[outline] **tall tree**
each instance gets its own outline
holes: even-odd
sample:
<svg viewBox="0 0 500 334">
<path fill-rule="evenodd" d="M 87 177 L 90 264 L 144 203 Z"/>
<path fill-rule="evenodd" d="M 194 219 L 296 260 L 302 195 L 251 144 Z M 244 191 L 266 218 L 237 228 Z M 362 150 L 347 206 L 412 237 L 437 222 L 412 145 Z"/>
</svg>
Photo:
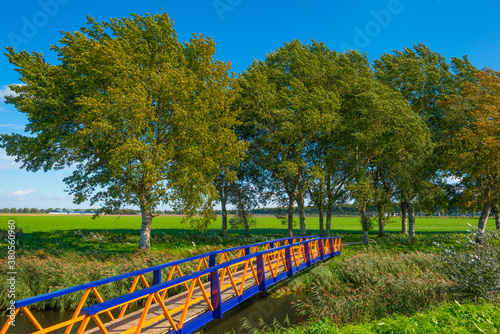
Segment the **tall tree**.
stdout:
<svg viewBox="0 0 500 334">
<path fill-rule="evenodd" d="M 401 94 L 376 81 L 366 56 L 356 52 L 348 52 L 338 56 L 336 63 L 338 67 L 335 73 L 336 87 L 341 102 L 338 112 L 339 122 L 330 141 L 333 145 L 330 152 L 334 155 L 331 160 L 340 168 L 331 175 L 341 176 L 342 182 L 348 181 L 345 188 L 349 190 L 351 196 L 356 202 L 361 215 L 361 221 L 364 237 L 364 242 L 368 244 L 368 232 L 371 227 L 371 220 L 367 215 L 367 209 L 376 199 L 375 186 L 388 181 L 400 160 L 407 159 L 415 147 L 425 142 L 428 136 L 424 125 L 416 114 L 412 112 L 407 102 L 402 98 Z M 403 136 L 408 140 L 402 141 Z"/>
<path fill-rule="evenodd" d="M 430 196 L 436 192 L 437 184 L 442 184 L 441 179 L 445 174 L 447 156 L 446 151 L 442 150 L 440 144 L 446 137 L 446 124 L 443 123 L 444 117 L 443 109 L 439 102 L 445 96 L 454 91 L 460 86 L 462 82 L 470 79 L 475 69 L 469 62 L 467 57 L 451 59 L 450 65 L 440 53 L 431 51 L 426 45 L 420 43 L 411 48 L 406 48 L 401 51 L 395 51 L 391 54 L 383 54 L 380 59 L 374 61 L 374 67 L 376 78 L 389 87 L 398 90 L 407 101 L 414 113 L 420 116 L 429 129 L 431 134 L 432 145 L 420 151 L 420 154 L 412 154 L 412 161 L 408 161 L 402 169 L 403 173 L 397 173 L 398 191 L 407 210 L 410 237 L 415 235 L 415 204 L 419 199 Z"/>
<path fill-rule="evenodd" d="M 74 33 L 64 33 L 59 45 L 51 48 L 58 53 L 60 64 L 50 65 L 40 53 L 17 52 L 12 48 L 7 48 L 7 57 L 16 67 L 24 84 L 10 87 L 19 95 L 6 100 L 28 117 L 27 136 L 16 134 L 2 135 L 1 146 L 23 163 L 23 167 L 31 171 L 57 169 L 73 165 L 75 169 L 71 176 L 64 179 L 76 204 L 87 200 L 103 203 L 105 210 L 112 211 L 125 204 L 135 205 L 141 208 L 142 220 L 139 249 L 150 249 L 151 224 L 155 208 L 162 203 L 171 203 L 189 215 L 203 209 L 205 221 L 214 217 L 210 212 L 216 193 L 213 181 L 223 165 L 230 165 L 242 157 L 244 144 L 238 142 L 234 130 L 236 112 L 229 108 L 238 90 L 227 63 L 214 60 L 215 45 L 211 38 L 196 35 L 183 45 L 177 41 L 177 35 L 167 14 L 139 16 L 134 14 L 130 17 L 100 23 L 89 17 L 87 26 Z"/>
<path fill-rule="evenodd" d="M 274 185 L 282 188 L 288 199 L 289 211 L 293 213 L 293 202 L 297 203 L 299 211 L 300 235 L 306 235 L 305 216 L 305 204 L 310 174 L 310 170 L 305 157 L 309 146 L 320 133 L 327 134 L 333 130 L 337 123 L 338 96 L 330 82 L 331 73 L 335 73 L 333 61 L 324 61 L 335 55 L 322 44 L 314 42 L 310 45 L 304 45 L 298 41 L 292 41 L 266 56 L 265 61 L 255 61 L 242 75 L 240 83 L 243 89 L 241 101 L 245 138 L 251 142 L 249 153 L 255 163 L 268 173 Z M 289 232 L 293 224 L 293 216 L 289 216 Z"/>
<path fill-rule="evenodd" d="M 247 240 L 250 236 L 250 227 L 256 225 L 256 220 L 253 218 L 251 213 L 253 208 L 257 206 L 259 201 L 256 189 L 251 183 L 245 182 L 244 178 L 241 174 L 237 181 L 231 183 L 228 193 L 228 198 L 230 203 L 233 204 L 236 209 L 236 216 L 229 221 L 231 228 L 236 229 L 244 226 L 246 233 Z M 240 169 L 240 173 L 244 171 Z"/>
<path fill-rule="evenodd" d="M 484 241 L 483 236 L 489 215 L 500 202 L 500 72 L 489 69 L 484 69 L 475 75 L 477 79 L 475 83 L 465 83 L 458 94 L 452 95 L 443 100 L 442 104 L 446 109 L 450 128 L 454 128 L 457 132 L 450 132 L 449 147 L 455 155 L 455 159 L 449 163 L 463 190 L 461 198 L 463 206 L 468 210 L 482 209 L 478 224 L 478 242 Z"/>
<path fill-rule="evenodd" d="M 222 217 L 221 234 L 223 236 L 227 234 L 228 224 L 228 214 L 227 207 L 229 195 L 230 187 L 231 184 L 234 180 L 234 171 L 224 165 L 219 175 L 215 179 L 214 183 L 218 193 L 218 199 L 221 205 L 221 219 Z"/>
</svg>

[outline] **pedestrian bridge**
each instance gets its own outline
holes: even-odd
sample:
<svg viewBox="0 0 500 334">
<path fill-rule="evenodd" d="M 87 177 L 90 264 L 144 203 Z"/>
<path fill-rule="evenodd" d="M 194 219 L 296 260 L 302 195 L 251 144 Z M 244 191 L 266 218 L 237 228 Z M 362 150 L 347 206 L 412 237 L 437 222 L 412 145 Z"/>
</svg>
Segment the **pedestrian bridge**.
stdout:
<svg viewBox="0 0 500 334">
<path fill-rule="evenodd" d="M 287 238 L 216 251 L 127 273 L 17 301 L 15 305 L 15 315 L 24 312 L 33 325 L 33 334 L 57 333 L 98 334 L 128 334 L 191 333 L 213 320 L 222 318 L 224 313 L 270 286 L 317 262 L 340 254 L 342 246 L 341 237 L 301 237 L 297 238 Z M 72 317 L 60 323 L 43 327 L 30 310 L 30 306 L 37 303 L 70 294 L 83 295 Z M 99 292 L 105 291 L 107 286 L 119 281 L 131 282 L 129 293 L 109 300 L 104 300 Z M 0 334 L 16 333 L 7 321 L 1 330 Z"/>
</svg>

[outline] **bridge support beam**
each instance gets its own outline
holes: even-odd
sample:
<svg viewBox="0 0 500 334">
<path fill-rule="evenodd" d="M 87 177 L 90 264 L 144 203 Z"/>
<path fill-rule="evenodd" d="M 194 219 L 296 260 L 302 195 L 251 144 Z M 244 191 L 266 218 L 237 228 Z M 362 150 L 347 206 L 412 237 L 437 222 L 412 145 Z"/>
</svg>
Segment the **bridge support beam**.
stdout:
<svg viewBox="0 0 500 334">
<path fill-rule="evenodd" d="M 319 247 L 320 259 L 323 260 L 324 260 L 325 256 L 324 246 L 323 239 L 321 239 L 318 241 Z"/>
<path fill-rule="evenodd" d="M 153 280 L 152 285 L 156 285 L 161 283 L 161 270 L 159 269 L 154 271 L 153 272 Z"/>
<path fill-rule="evenodd" d="M 259 291 L 265 291 L 266 289 L 266 285 L 265 270 L 263 256 L 264 255 L 260 254 L 257 257 L 257 276 L 259 283 Z"/>
<path fill-rule="evenodd" d="M 288 246 L 285 250 L 285 261 L 287 269 L 287 276 L 290 277 L 293 275 L 292 264 L 291 254 L 291 250 Z"/>
<path fill-rule="evenodd" d="M 311 253 L 310 242 L 308 242 L 304 244 L 305 253 L 306 261 L 306 266 L 309 267 L 311 266 Z"/>
<path fill-rule="evenodd" d="M 218 276 L 218 270 L 213 270 L 210 275 L 211 279 L 210 281 L 211 285 L 211 303 L 213 307 L 213 316 L 216 320 L 222 318 L 223 312 L 222 312 L 220 284 Z"/>
<path fill-rule="evenodd" d="M 212 267 L 216 265 L 216 260 L 215 256 L 217 255 L 213 254 L 209 256 L 209 267 Z M 208 276 L 208 281 L 211 281 L 212 273 L 209 275 Z"/>
</svg>

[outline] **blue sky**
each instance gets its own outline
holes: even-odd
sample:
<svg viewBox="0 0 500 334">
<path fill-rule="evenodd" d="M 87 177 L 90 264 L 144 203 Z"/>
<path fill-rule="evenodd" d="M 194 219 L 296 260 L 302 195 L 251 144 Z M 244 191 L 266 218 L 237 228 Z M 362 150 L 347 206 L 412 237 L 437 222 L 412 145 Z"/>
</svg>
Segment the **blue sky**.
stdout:
<svg viewBox="0 0 500 334">
<path fill-rule="evenodd" d="M 447 58 L 468 55 L 472 63 L 478 68 L 487 67 L 500 71 L 500 21 L 498 17 L 500 1 L 426 0 L 402 0 L 314 1 L 208 0 L 192 1 L 146 0 L 136 1 L 56 0 L 24 1 L 5 1 L 1 6 L 0 33 L 0 46 L 14 45 L 18 49 L 42 52 L 50 63 L 56 63 L 55 55 L 49 49 L 50 45 L 59 43 L 60 31 L 75 31 L 86 24 L 86 16 L 90 15 L 100 20 L 137 14 L 167 12 L 173 20 L 180 40 L 185 42 L 194 33 L 213 37 L 217 46 L 217 59 L 232 62 L 234 72 L 242 72 L 253 59 L 262 59 L 269 52 L 294 39 L 308 42 L 312 39 L 325 42 L 330 48 L 340 51 L 350 48 L 365 51 L 370 59 L 376 59 L 383 53 L 388 53 L 421 42 Z M 0 149 L 0 207 L 77 208 L 65 191 L 66 187 L 62 180 L 70 174 L 70 170 L 34 173 L 25 171 Z M 0 133 L 22 133 L 27 118 L 5 103 L 3 97 L 9 94 L 8 84 L 19 83 L 18 75 L 5 56 L 0 55 Z"/>
</svg>

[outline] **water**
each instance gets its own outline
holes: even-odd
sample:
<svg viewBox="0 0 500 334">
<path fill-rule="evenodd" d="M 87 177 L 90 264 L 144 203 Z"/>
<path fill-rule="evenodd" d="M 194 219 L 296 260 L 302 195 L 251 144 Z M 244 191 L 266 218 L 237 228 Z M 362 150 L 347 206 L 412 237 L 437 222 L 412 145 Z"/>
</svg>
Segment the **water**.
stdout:
<svg viewBox="0 0 500 334">
<path fill-rule="evenodd" d="M 257 327 L 262 319 L 266 324 L 271 325 L 275 319 L 282 324 L 288 316 L 291 324 L 297 324 L 305 320 L 305 318 L 297 314 L 293 303 L 304 298 L 306 294 L 299 294 L 295 293 L 279 298 L 274 298 L 264 295 L 258 295 L 253 297 L 249 300 L 225 313 L 222 319 L 212 321 L 212 322 L 200 329 L 199 333 L 210 334 L 229 333 L 246 333 L 240 328 L 243 323 L 243 318 L 247 318 L 249 322 L 252 326 Z M 74 313 L 71 312 L 45 311 L 32 311 L 35 317 L 44 328 L 48 326 L 56 324 L 71 318 Z M 22 311 L 16 318 L 15 323 L 15 327 L 11 326 L 6 334 L 28 334 L 37 330 L 31 323 L 25 314 Z M 78 323 L 73 328 L 71 332 L 72 334 L 76 333 L 80 324 Z M 90 321 L 87 328 L 89 329 L 95 327 L 94 321 Z M 63 334 L 65 328 L 50 333 Z"/>
<path fill-rule="evenodd" d="M 73 315 L 74 312 L 45 311 L 44 311 L 31 311 L 40 324 L 45 328 L 70 319 Z M 16 317 L 15 322 L 15 326 L 10 326 L 6 334 L 28 334 L 33 332 L 37 330 L 35 327 L 24 313 L 23 311 L 20 311 Z M 51 332 L 49 334 L 63 334 L 66 328 L 62 328 L 62 329 Z M 78 330 L 80 323 L 78 323 L 72 328 L 71 334 L 75 334 Z M 87 327 L 89 329 L 95 327 L 94 321 L 90 321 Z"/>
<path fill-rule="evenodd" d="M 215 320 L 203 327 L 199 332 L 206 334 L 238 333 L 247 333 L 241 327 L 244 321 L 245 317 L 253 327 L 258 327 L 262 319 L 267 325 L 271 325 L 275 319 L 280 323 L 283 324 L 287 316 L 291 324 L 298 324 L 307 319 L 307 318 L 298 314 L 293 303 L 305 298 L 307 294 L 295 293 L 279 298 L 274 298 L 264 295 L 259 295 L 255 296 L 246 302 L 225 313 L 222 319 Z"/>
</svg>

